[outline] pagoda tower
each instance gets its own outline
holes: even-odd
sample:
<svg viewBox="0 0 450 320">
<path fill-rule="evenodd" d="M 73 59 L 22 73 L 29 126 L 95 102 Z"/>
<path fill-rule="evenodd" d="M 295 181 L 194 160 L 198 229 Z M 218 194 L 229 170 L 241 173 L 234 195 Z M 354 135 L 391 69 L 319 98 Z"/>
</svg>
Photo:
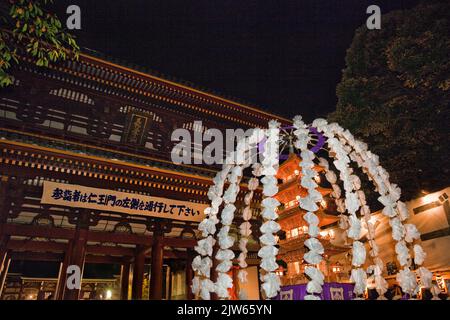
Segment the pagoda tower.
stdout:
<svg viewBox="0 0 450 320">
<path fill-rule="evenodd" d="M 280 248 L 278 258 L 284 261 L 287 265 L 287 270 L 283 270 L 282 281 L 284 285 L 306 283 L 307 279 L 304 275 L 304 268 L 306 265 L 302 258 L 306 250 L 303 242 L 309 238 L 308 231 L 308 224 L 303 218 L 306 211 L 299 207 L 299 203 L 298 198 L 306 196 L 307 190 L 301 186 L 301 158 L 294 153 L 290 153 L 287 160 L 283 162 L 280 166 L 276 176 L 281 182 L 279 185 L 279 192 L 274 196 L 282 203 L 278 209 L 279 218 L 278 222 L 285 234 L 285 238 L 279 241 Z M 330 241 L 334 237 L 334 233 L 331 229 L 330 231 L 321 231 L 318 237 L 325 249 L 324 255 L 324 259 L 318 267 L 326 277 L 327 281 L 333 280 L 328 261 L 328 257 L 347 251 L 347 249 L 334 246 Z M 325 210 L 328 204 L 323 200 L 318 211 L 316 213 L 319 218 L 319 227 L 323 228 L 340 220 L 337 215 L 326 214 Z M 319 187 L 318 190 L 324 197 L 331 193 L 331 189 Z M 317 166 L 314 168 L 319 172 L 323 171 L 323 167 Z M 319 176 L 316 183 L 320 183 Z"/>
</svg>

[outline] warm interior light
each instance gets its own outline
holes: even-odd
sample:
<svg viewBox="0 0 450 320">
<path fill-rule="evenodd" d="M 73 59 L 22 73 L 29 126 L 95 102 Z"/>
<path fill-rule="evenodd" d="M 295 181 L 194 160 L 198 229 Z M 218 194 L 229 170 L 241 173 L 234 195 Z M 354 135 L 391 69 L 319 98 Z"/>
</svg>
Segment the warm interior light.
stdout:
<svg viewBox="0 0 450 320">
<path fill-rule="evenodd" d="M 375 226 L 378 221 L 378 220 L 375 216 L 371 216 L 368 222 L 372 225 Z"/>
<path fill-rule="evenodd" d="M 111 290 L 107 290 L 106 293 L 106 299 L 109 300 L 112 298 L 112 291 Z"/>
<path fill-rule="evenodd" d="M 330 238 L 334 239 L 335 235 L 335 234 L 334 230 L 330 230 L 329 233 Z"/>
<path fill-rule="evenodd" d="M 426 194 L 423 198 L 426 203 L 433 202 L 435 199 L 435 195 L 433 194 Z"/>
</svg>

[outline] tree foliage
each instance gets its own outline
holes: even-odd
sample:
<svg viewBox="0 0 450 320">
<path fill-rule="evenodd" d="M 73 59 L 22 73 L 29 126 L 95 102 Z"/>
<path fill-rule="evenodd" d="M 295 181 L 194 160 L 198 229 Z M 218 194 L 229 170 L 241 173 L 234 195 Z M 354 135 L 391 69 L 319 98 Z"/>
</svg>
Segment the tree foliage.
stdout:
<svg viewBox="0 0 450 320">
<path fill-rule="evenodd" d="M 55 62 L 60 60 L 64 60 L 70 56 L 77 59 L 79 54 L 79 48 L 73 36 L 69 33 L 65 31 L 61 22 L 55 14 L 49 12 L 47 8 L 54 0 L 9 0 L 1 5 L 0 10 L 0 17 L 2 24 L 0 31 L 0 87 L 4 87 L 10 85 L 13 79 L 9 71 L 11 67 L 19 62 L 21 56 L 25 56 L 31 59 L 38 66 L 48 66 L 49 62 Z"/>
<path fill-rule="evenodd" d="M 337 87 L 338 104 L 335 112 L 329 115 L 329 120 L 338 122 L 367 143 L 372 151 L 380 156 L 380 161 L 390 174 L 392 181 L 397 183 L 402 188 L 405 199 L 409 199 L 419 196 L 423 190 L 432 191 L 449 185 L 449 181 L 450 65 L 450 3 L 446 2 L 424 3 L 410 10 L 393 12 L 382 16 L 382 25 L 380 30 L 369 30 L 364 26 L 357 29 L 352 43 L 346 54 L 346 67 L 343 72 L 342 80 Z"/>
</svg>

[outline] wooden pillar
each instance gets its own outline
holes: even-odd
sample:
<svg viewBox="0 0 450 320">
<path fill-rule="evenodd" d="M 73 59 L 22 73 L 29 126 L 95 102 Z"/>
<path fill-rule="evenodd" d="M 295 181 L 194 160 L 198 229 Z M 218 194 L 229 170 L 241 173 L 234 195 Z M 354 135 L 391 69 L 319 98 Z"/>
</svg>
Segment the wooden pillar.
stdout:
<svg viewBox="0 0 450 320">
<path fill-rule="evenodd" d="M 188 300 L 192 300 L 195 298 L 193 293 L 191 289 L 192 281 L 194 277 L 194 272 L 192 268 L 192 262 L 194 255 L 194 254 L 193 250 L 189 249 L 187 250 L 186 269 L 186 287 L 187 293 L 186 297 Z"/>
<path fill-rule="evenodd" d="M 121 267 L 121 287 L 120 299 L 123 300 L 128 300 L 129 283 L 130 269 L 130 264 L 128 263 L 123 263 Z"/>
<path fill-rule="evenodd" d="M 143 246 L 138 246 L 136 249 L 136 253 L 134 262 L 133 271 L 132 294 L 132 300 L 142 300 L 143 280 L 144 275 L 145 257 L 147 248 Z"/>
<path fill-rule="evenodd" d="M 89 294 L 89 300 L 96 300 L 98 299 L 97 288 L 98 284 L 96 283 L 95 282 L 91 292 Z"/>
<path fill-rule="evenodd" d="M 7 253 L 6 255 L 3 267 L 1 272 L 0 273 L 0 300 L 1 298 L 5 284 L 11 260 L 10 256 Z"/>
<path fill-rule="evenodd" d="M 172 298 L 173 279 L 172 271 L 170 267 L 168 267 L 166 273 L 166 296 L 166 300 L 171 300 Z"/>
<path fill-rule="evenodd" d="M 54 300 L 63 300 L 64 298 L 64 294 L 66 285 L 67 273 L 67 268 L 70 262 L 71 254 L 73 246 L 73 242 L 71 239 L 68 244 L 68 247 L 66 251 L 64 256 L 64 260 L 60 263 L 60 267 L 59 272 L 58 279 L 55 292 Z"/>
<path fill-rule="evenodd" d="M 237 266 L 232 266 L 231 270 L 232 270 L 233 287 L 231 288 L 232 294 L 229 295 L 235 300 L 239 300 L 239 291 L 240 291 L 238 274 L 239 270 L 239 267 Z"/>
<path fill-rule="evenodd" d="M 86 247 L 87 240 L 88 230 L 83 228 L 80 228 L 76 231 L 71 252 L 70 261 L 70 265 L 74 265 L 79 267 L 81 272 L 80 275 L 80 281 L 82 280 L 83 276 Z M 68 289 L 65 284 L 64 300 L 78 300 L 80 293 L 81 289 Z"/>
<path fill-rule="evenodd" d="M 258 288 L 259 296 L 259 300 L 263 300 L 262 288 L 261 277 L 261 269 L 259 265 L 257 267 L 257 272 L 258 278 L 257 276 L 258 282 Z"/>
<path fill-rule="evenodd" d="M 7 249 L 8 242 L 9 240 L 9 236 L 3 235 L 2 236 L 1 231 L 0 231 L 0 300 L 2 295 L 4 285 L 9 268 L 10 262 L 10 258 Z M 1 230 L 1 223 L 0 225 L 0 230 Z"/>
<path fill-rule="evenodd" d="M 3 233 L 3 226 L 7 220 L 7 214 L 6 197 L 8 189 L 8 177 L 4 176 L 1 176 L 0 181 L 0 274 L 5 267 L 7 254 L 7 247 L 10 236 Z"/>
<path fill-rule="evenodd" d="M 154 231 L 153 236 L 152 252 L 151 263 L 151 268 L 150 289 L 149 296 L 150 300 L 162 300 L 163 268 L 163 252 L 164 244 L 163 246 L 164 237 L 163 232 L 159 231 Z"/>
<path fill-rule="evenodd" d="M 20 287 L 18 296 L 18 300 L 22 300 L 22 296 L 24 287 L 24 284 L 22 278 L 20 278 Z"/>
<path fill-rule="evenodd" d="M 0 234 L 0 273 L 2 272 L 5 266 L 7 258 L 7 247 L 9 239 L 9 236 L 3 235 L 2 237 Z"/>
<path fill-rule="evenodd" d="M 43 281 L 42 280 L 39 286 L 39 289 L 37 297 L 37 300 L 45 300 L 45 282 Z"/>
</svg>

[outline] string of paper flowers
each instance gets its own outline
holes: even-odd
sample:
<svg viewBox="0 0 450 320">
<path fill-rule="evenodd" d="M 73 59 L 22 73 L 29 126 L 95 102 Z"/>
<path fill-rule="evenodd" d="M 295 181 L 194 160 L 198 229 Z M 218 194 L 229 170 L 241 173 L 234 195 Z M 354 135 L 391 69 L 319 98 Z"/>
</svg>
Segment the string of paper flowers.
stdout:
<svg viewBox="0 0 450 320">
<path fill-rule="evenodd" d="M 276 175 L 279 163 L 280 123 L 271 120 L 267 130 L 256 129 L 249 138 L 238 142 L 236 151 L 229 156 L 222 169 L 215 177 L 207 195 L 212 205 L 205 210 L 206 218 L 198 225 L 203 237 L 194 249 L 200 254 L 193 260 L 192 266 L 196 274 L 193 280 L 192 289 L 196 296 L 208 300 L 211 292 L 216 292 L 221 299 L 229 298 L 228 290 L 233 286 L 232 278 L 227 274 L 231 267 L 236 254 L 231 250 L 235 240 L 229 234 L 236 209 L 234 204 L 239 193 L 243 170 L 251 164 L 250 150 L 265 137 L 262 163 L 253 164 L 253 177 L 249 181 L 249 191 L 244 198 L 243 222 L 239 227 L 241 235 L 238 260 L 240 268 L 238 277 L 242 283 L 247 280 L 247 245 L 251 230 L 251 203 L 254 192 L 258 187 L 258 176 L 264 176 L 261 180 L 264 198 L 261 203 L 263 223 L 260 229 L 262 234 L 259 239 L 261 246 L 258 254 L 260 258 L 262 289 L 265 298 L 274 298 L 280 289 L 280 280 L 275 271 L 278 267 L 276 260 L 278 238 L 274 235 L 281 229 L 276 220 L 278 216 L 276 209 L 280 204 L 274 197 L 278 190 Z M 347 231 L 347 236 L 353 240 L 352 249 L 352 266 L 351 279 L 355 284 L 355 293 L 360 296 L 366 288 L 367 278 L 366 271 L 362 268 L 366 259 L 366 250 L 364 244 L 360 242 L 362 225 L 356 213 L 359 209 L 368 232 L 368 238 L 371 249 L 369 253 L 375 262 L 366 270 L 374 276 L 378 292 L 382 295 L 386 289 L 386 282 L 382 276 L 383 263 L 378 255 L 378 248 L 375 241 L 375 232 L 360 180 L 349 165 L 353 160 L 374 183 L 376 191 L 380 194 L 379 200 L 384 206 L 382 213 L 390 219 L 393 239 L 397 241 L 396 248 L 397 257 L 403 268 L 396 277 L 404 292 L 414 294 L 418 288 L 416 276 L 410 269 L 412 261 L 408 246 L 421 236 L 413 224 L 402 224 L 408 217 L 408 212 L 404 203 L 400 201 L 400 190 L 396 185 L 389 182 L 389 175 L 379 164 L 378 157 L 366 149 L 367 145 L 357 140 L 348 132 L 335 123 L 329 124 L 323 119 L 317 119 L 312 123 L 313 129 L 324 134 L 335 167 L 339 172 L 339 177 L 343 184 L 345 196 L 341 197 L 342 193 L 337 183 L 337 176 L 331 171 L 325 159 L 319 158 L 319 163 L 326 169 L 326 177 L 333 187 L 332 195 L 341 214 L 341 224 Z M 311 141 L 309 128 L 298 115 L 294 120 L 295 147 L 300 150 L 302 175 L 301 184 L 307 191 L 307 196 L 298 198 L 300 207 L 308 212 L 303 216 L 309 225 L 308 231 L 309 237 L 305 242 L 308 251 L 303 258 L 312 266 L 320 263 L 325 249 L 317 238 L 319 219 L 314 213 L 318 208 L 317 204 L 322 200 L 322 196 L 314 179 L 318 173 L 314 169 L 315 154 L 307 147 Z M 320 300 L 324 276 L 317 267 L 307 266 L 304 271 L 310 279 L 307 286 L 308 295 L 304 299 Z M 212 253 L 217 238 L 220 246 L 214 259 L 220 261 L 216 269 L 218 275 L 216 283 L 211 282 Z M 430 287 L 432 275 L 426 268 L 421 267 L 416 271 L 423 287 Z M 414 263 L 422 266 L 425 255 L 420 244 L 415 244 L 412 249 L 414 253 Z M 216 234 L 219 209 L 223 202 L 224 207 L 221 213 L 221 230 Z M 240 298 L 245 299 L 247 294 L 242 290 L 239 294 Z M 227 190 L 222 194 L 226 180 L 229 184 Z M 348 217 L 342 214 L 346 211 L 350 213 Z"/>
<path fill-rule="evenodd" d="M 406 243 L 411 243 L 420 238 L 420 234 L 414 224 L 407 224 L 403 225 L 403 221 L 408 220 L 409 214 L 405 204 L 399 200 L 401 192 L 397 185 L 390 183 L 388 174 L 385 169 L 380 166 L 378 156 L 369 151 L 366 144 L 354 138 L 352 134 L 335 123 L 326 125 L 326 129 L 320 128 L 343 139 L 350 148 L 353 148 L 353 158 L 358 164 L 362 166 L 363 170 L 374 183 L 380 196 L 378 199 L 384 206 L 381 214 L 388 216 L 392 230 L 392 237 L 397 243 L 395 247 L 398 261 L 403 268 L 397 275 L 397 280 L 404 292 L 411 294 L 415 294 L 419 288 L 416 280 L 416 276 L 411 270 L 411 257 Z M 425 267 L 420 267 L 417 271 L 423 287 L 430 288 L 432 275 Z M 422 248 L 419 244 L 415 244 L 413 249 L 415 256 L 415 263 L 419 265 L 423 264 L 425 254 Z M 375 270 L 376 275 L 382 272 L 379 270 Z M 383 282 L 379 276 L 378 281 Z"/>
<path fill-rule="evenodd" d="M 264 147 L 262 165 L 262 172 L 263 177 L 261 181 L 263 185 L 263 194 L 265 197 L 262 202 L 262 215 L 264 222 L 260 229 L 262 234 L 259 239 L 261 244 L 261 248 L 257 254 L 261 259 L 260 266 L 263 271 L 260 276 L 265 297 L 270 298 L 275 297 L 280 289 L 280 280 L 278 275 L 274 271 L 279 268 L 276 262 L 276 256 L 279 250 L 275 246 L 278 240 L 274 234 L 281 229 L 279 225 L 275 220 L 279 217 L 275 209 L 281 204 L 273 196 L 278 192 L 277 179 L 275 176 L 278 170 L 279 160 L 279 142 L 280 124 L 275 121 L 269 121 L 269 128 L 266 133 L 266 139 Z"/>
<path fill-rule="evenodd" d="M 371 216 L 371 212 L 369 207 L 367 204 L 365 194 L 363 190 L 361 190 L 361 182 L 358 177 L 356 181 L 355 188 L 357 189 L 357 193 L 361 206 L 360 213 L 364 220 L 363 224 L 367 230 L 367 235 L 368 243 L 371 249 L 369 253 L 374 263 L 368 267 L 367 272 L 370 276 L 369 279 L 373 279 L 375 283 L 375 289 L 377 290 L 380 300 L 385 299 L 384 296 L 388 289 L 388 284 L 382 275 L 384 267 L 383 261 L 379 256 L 379 248 L 375 240 L 375 231 L 376 219 L 374 222 Z M 351 160 L 356 163 L 359 168 L 363 168 L 362 160 L 349 145 L 346 144 L 346 140 L 342 137 L 338 137 L 340 141 L 347 150 L 348 153 Z"/>
<path fill-rule="evenodd" d="M 346 212 L 345 205 L 345 198 L 342 197 L 342 192 L 340 187 L 337 183 L 338 179 L 334 171 L 330 170 L 329 163 L 325 158 L 319 157 L 319 164 L 323 169 L 325 173 L 325 177 L 327 181 L 331 184 L 333 190 L 330 194 L 332 199 L 334 199 L 335 204 L 338 212 L 339 212 L 339 220 L 338 225 L 341 230 L 346 234 L 349 227 L 349 221 L 348 216 L 344 214 Z M 344 239 L 347 241 L 347 238 Z"/>
<path fill-rule="evenodd" d="M 248 281 L 247 277 L 249 272 L 246 269 L 248 265 L 246 261 L 248 252 L 247 247 L 248 242 L 251 234 L 252 233 L 251 228 L 250 219 L 252 218 L 252 214 L 251 203 L 253 198 L 254 192 L 259 186 L 259 182 L 258 178 L 261 174 L 261 165 L 257 163 L 253 167 L 253 172 L 254 177 L 249 180 L 248 185 L 249 192 L 245 195 L 244 199 L 245 207 L 242 214 L 243 221 L 239 227 L 241 236 L 239 242 L 239 247 L 240 253 L 238 257 L 238 261 L 240 269 L 238 273 L 238 278 L 241 283 L 247 283 Z M 247 295 L 246 291 L 241 287 L 238 295 L 240 300 L 247 300 Z"/>
<path fill-rule="evenodd" d="M 348 156 L 348 152 L 341 143 L 327 128 L 325 120 L 317 119 L 311 125 L 322 130 L 327 139 L 328 146 L 330 150 L 330 156 L 335 159 L 333 163 L 339 171 L 339 176 L 343 184 L 345 195 L 345 206 L 349 214 L 349 228 L 346 235 L 353 240 L 352 249 L 352 264 L 351 279 L 355 284 L 354 291 L 356 295 L 360 295 L 365 292 L 367 281 L 367 276 L 365 271 L 362 267 L 366 259 L 366 250 L 364 244 L 359 241 L 361 236 L 361 222 L 356 214 L 361 205 L 357 194 L 355 191 L 355 184 L 357 184 L 359 179 L 353 172 L 349 165 L 351 161 Z"/>
<path fill-rule="evenodd" d="M 300 116 L 294 117 L 294 134 L 297 139 L 294 144 L 301 152 L 301 160 L 300 164 L 302 176 L 301 181 L 301 186 L 307 189 L 307 193 L 305 197 L 299 197 L 299 206 L 307 212 L 304 216 L 304 220 L 308 223 L 308 233 L 310 237 L 304 242 L 309 251 L 304 255 L 304 259 L 308 264 L 317 265 L 323 260 L 322 256 L 324 249 L 321 243 L 317 238 L 319 231 L 319 218 L 313 213 L 319 209 L 317 204 L 323 200 L 322 194 L 317 189 L 318 186 L 314 179 L 318 174 L 314 168 L 314 162 L 315 154 L 307 148 L 310 141 L 309 132 L 309 128 L 305 125 Z M 314 294 L 321 294 L 324 281 L 324 276 L 320 270 L 314 266 L 306 266 L 305 272 L 311 280 L 307 283 L 307 288 L 308 295 L 305 296 L 305 300 L 320 300 L 320 297 Z"/>
<path fill-rule="evenodd" d="M 194 295 L 204 300 L 210 300 L 210 292 L 214 292 L 214 283 L 210 280 L 212 261 L 213 248 L 216 242 L 214 236 L 216 232 L 216 226 L 219 221 L 217 216 L 219 211 L 219 208 L 223 201 L 222 196 L 224 187 L 228 174 L 232 167 L 231 165 L 225 164 L 222 170 L 218 172 L 213 180 L 213 184 L 209 189 L 207 196 L 211 202 L 211 206 L 205 209 L 205 219 L 201 221 L 198 228 L 202 233 L 202 239 L 198 241 L 194 249 L 199 254 L 192 260 L 192 267 L 195 273 L 195 276 L 192 281 L 192 291 Z"/>
<path fill-rule="evenodd" d="M 220 262 L 216 267 L 217 275 L 217 280 L 215 284 L 215 292 L 217 293 L 218 297 L 223 299 L 229 297 L 228 289 L 233 287 L 233 279 L 226 273 L 232 268 L 232 261 L 236 255 L 234 253 L 230 248 L 234 245 L 235 239 L 229 235 L 229 233 L 234 217 L 234 212 L 236 211 L 235 202 L 240 189 L 239 183 L 242 177 L 243 167 L 241 163 L 232 168 L 228 179 L 229 185 L 223 196 L 223 201 L 225 205 L 221 213 L 221 228 L 218 234 L 218 240 L 219 248 L 214 258 Z M 237 152 L 242 152 L 238 150 Z"/>
</svg>

